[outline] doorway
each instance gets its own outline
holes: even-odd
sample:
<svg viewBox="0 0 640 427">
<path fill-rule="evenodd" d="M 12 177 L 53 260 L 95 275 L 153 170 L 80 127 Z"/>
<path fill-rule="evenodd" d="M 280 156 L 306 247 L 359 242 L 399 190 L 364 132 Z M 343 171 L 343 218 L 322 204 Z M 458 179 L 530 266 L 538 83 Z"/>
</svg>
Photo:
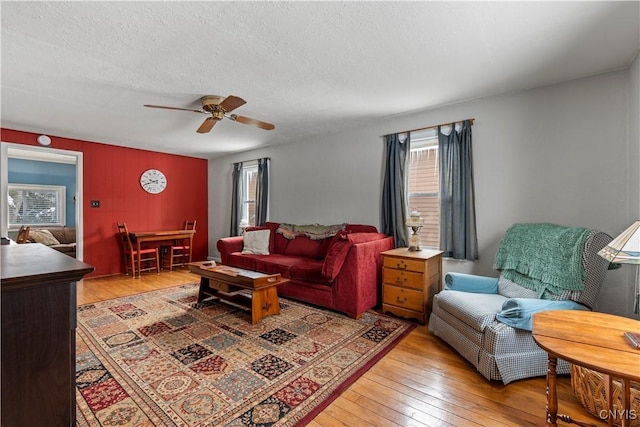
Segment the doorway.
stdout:
<svg viewBox="0 0 640 427">
<path fill-rule="evenodd" d="M 82 261 L 83 257 L 83 169 L 83 153 L 74 151 L 65 150 L 11 143 L 2 142 L 0 156 L 0 210 L 3 220 L 0 226 L 0 232 L 2 236 L 8 236 L 9 231 L 8 208 L 8 177 L 9 173 L 8 168 L 10 158 L 53 163 L 65 163 L 75 165 L 75 191 L 73 197 L 75 201 L 74 205 L 75 217 L 76 239 L 76 258 Z"/>
</svg>

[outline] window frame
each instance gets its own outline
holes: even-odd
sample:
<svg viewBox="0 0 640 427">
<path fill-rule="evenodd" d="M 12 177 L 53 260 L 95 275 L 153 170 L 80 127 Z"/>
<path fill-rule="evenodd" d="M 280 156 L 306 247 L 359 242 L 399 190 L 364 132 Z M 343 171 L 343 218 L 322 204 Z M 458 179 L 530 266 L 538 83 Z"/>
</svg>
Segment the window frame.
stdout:
<svg viewBox="0 0 640 427">
<path fill-rule="evenodd" d="M 58 185 L 34 184 L 9 183 L 7 187 L 7 224 L 10 230 L 18 230 L 20 226 L 43 227 L 61 227 L 66 226 L 66 186 Z M 16 191 L 51 192 L 56 194 L 55 202 L 56 206 L 54 206 L 56 214 L 55 220 L 46 222 L 34 222 L 24 221 L 18 222 L 12 221 L 12 216 L 9 211 L 12 207 L 12 201 L 11 193 Z"/>
<path fill-rule="evenodd" d="M 254 186 L 257 185 L 258 163 L 245 165 L 242 166 L 241 203 L 241 209 L 238 226 L 242 229 L 245 227 L 255 225 L 255 198 L 256 188 L 250 189 L 251 183 L 253 181 Z M 254 209 L 254 216 L 253 221 L 251 221 L 250 214 L 250 208 L 253 203 Z M 253 192 L 254 197 L 253 199 L 249 196 Z M 255 179 L 252 180 L 252 174 Z"/>
<path fill-rule="evenodd" d="M 411 201 L 412 198 L 421 197 L 423 198 L 428 197 L 435 198 L 438 204 L 437 217 L 438 225 L 436 229 L 437 242 L 434 245 L 433 238 L 427 238 L 427 227 L 422 227 L 419 233 L 422 246 L 426 248 L 438 249 L 440 242 L 440 232 L 439 228 L 441 220 L 439 207 L 441 194 L 439 184 L 439 158 L 438 137 L 436 129 L 426 129 L 410 133 L 410 150 L 407 162 L 406 189 L 407 199 L 407 213 L 416 210 Z M 436 153 L 434 161 L 437 169 L 434 169 L 435 180 L 437 183 L 438 187 L 436 192 L 411 192 L 410 182 L 412 154 L 425 150 L 432 150 Z M 424 220 L 426 212 L 420 212 Z"/>
</svg>

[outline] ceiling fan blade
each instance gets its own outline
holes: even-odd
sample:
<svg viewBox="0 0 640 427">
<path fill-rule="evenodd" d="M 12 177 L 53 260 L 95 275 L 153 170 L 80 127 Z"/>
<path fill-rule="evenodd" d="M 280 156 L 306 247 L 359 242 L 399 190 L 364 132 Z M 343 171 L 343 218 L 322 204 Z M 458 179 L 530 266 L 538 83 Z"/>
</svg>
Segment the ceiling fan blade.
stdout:
<svg viewBox="0 0 640 427">
<path fill-rule="evenodd" d="M 202 110 L 174 107 L 156 105 L 145 104 L 144 107 L 155 108 L 165 109 L 174 110 L 188 111 L 200 113 L 206 113 L 204 114 L 208 113 Z"/>
<path fill-rule="evenodd" d="M 201 125 L 196 132 L 201 133 L 208 133 L 213 128 L 217 121 L 212 117 L 208 117 Z"/>
<path fill-rule="evenodd" d="M 244 100 L 236 96 L 230 95 L 222 101 L 219 105 L 219 106 L 227 112 L 229 112 L 245 104 L 247 102 Z"/>
<path fill-rule="evenodd" d="M 229 116 L 230 119 L 241 123 L 256 126 L 262 129 L 267 130 L 271 130 L 275 128 L 273 124 L 250 118 L 233 114 Z"/>
</svg>

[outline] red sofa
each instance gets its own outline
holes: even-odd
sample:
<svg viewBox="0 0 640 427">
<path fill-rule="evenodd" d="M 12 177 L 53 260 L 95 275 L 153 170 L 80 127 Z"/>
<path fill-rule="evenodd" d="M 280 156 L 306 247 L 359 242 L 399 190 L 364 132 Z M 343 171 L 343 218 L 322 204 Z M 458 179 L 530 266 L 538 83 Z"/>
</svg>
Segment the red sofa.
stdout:
<svg viewBox="0 0 640 427">
<path fill-rule="evenodd" d="M 303 234 L 296 234 L 294 238 L 284 236 L 279 223 L 269 222 L 261 227 L 248 227 L 246 231 L 270 229 L 268 256 L 243 253 L 243 236 L 223 238 L 216 243 L 221 256 L 221 264 L 261 272 L 267 274 L 280 274 L 291 281 L 278 286 L 279 295 L 317 305 L 344 313 L 353 318 L 360 318 L 365 311 L 378 305 L 380 301 L 382 258 L 380 252 L 394 248 L 394 238 L 378 232 L 375 226 L 354 224 L 345 224 L 342 231 L 333 236 L 320 239 L 313 239 Z"/>
</svg>

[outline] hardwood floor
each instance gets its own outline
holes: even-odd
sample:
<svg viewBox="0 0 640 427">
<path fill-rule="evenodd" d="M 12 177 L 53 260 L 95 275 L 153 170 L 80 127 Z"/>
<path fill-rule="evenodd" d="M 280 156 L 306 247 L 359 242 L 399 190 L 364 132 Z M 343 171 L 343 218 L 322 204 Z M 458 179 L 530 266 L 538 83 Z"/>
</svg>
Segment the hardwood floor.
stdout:
<svg viewBox="0 0 640 427">
<path fill-rule="evenodd" d="M 362 426 L 521 426 L 541 426 L 545 425 L 546 382 L 544 377 L 516 381 L 506 386 L 499 382 L 489 382 L 467 362 L 446 344 L 429 333 L 426 326 L 419 325 L 407 337 L 345 391 L 308 425 L 315 427 Z M 124 276 L 86 279 L 78 283 L 78 305 L 184 284 L 197 282 L 199 278 L 182 268 L 170 272 L 144 275 L 140 280 Z M 573 396 L 568 375 L 558 380 L 559 411 L 579 420 L 605 425 L 586 411 Z"/>
<path fill-rule="evenodd" d="M 182 268 L 176 268 L 172 271 L 162 271 L 161 274 L 149 273 L 143 273 L 141 279 L 133 279 L 131 276 L 119 275 L 96 278 L 85 279 L 77 283 L 77 304 L 82 305 L 94 302 L 106 300 L 180 285 L 199 282 L 199 277 Z"/>
</svg>

